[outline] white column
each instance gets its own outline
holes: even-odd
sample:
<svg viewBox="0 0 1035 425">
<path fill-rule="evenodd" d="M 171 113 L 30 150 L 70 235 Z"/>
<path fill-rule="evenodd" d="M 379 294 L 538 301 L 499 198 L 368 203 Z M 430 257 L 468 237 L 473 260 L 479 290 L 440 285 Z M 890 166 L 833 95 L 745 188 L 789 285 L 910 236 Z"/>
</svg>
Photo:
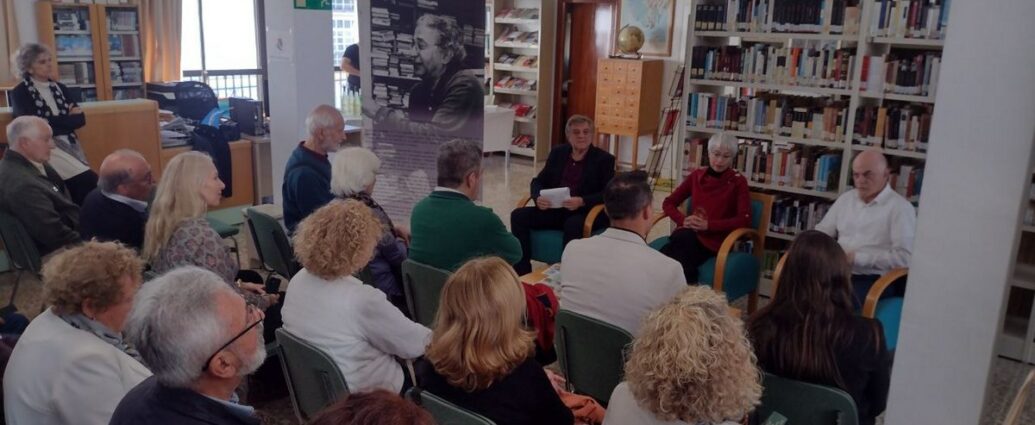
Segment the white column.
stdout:
<svg viewBox="0 0 1035 425">
<path fill-rule="evenodd" d="M 285 164 L 295 146 L 304 138 L 304 120 L 309 111 L 321 104 L 334 105 L 335 91 L 333 81 L 332 12 L 328 10 L 297 10 L 293 8 L 293 1 L 265 1 L 266 34 L 269 92 L 265 95 L 270 103 L 271 129 L 271 155 L 273 171 L 273 189 L 277 204 L 282 201 L 282 184 Z"/>
<path fill-rule="evenodd" d="M 1016 251 L 1019 224 L 1030 178 L 1028 170 L 1035 133 L 1035 55 L 1030 42 L 1035 39 L 1035 2 L 1028 0 L 1000 0 L 992 1 L 952 1 L 937 97 L 909 281 L 885 424 L 977 425 L 980 421 L 997 337 L 1002 322 L 1006 285 Z"/>
</svg>

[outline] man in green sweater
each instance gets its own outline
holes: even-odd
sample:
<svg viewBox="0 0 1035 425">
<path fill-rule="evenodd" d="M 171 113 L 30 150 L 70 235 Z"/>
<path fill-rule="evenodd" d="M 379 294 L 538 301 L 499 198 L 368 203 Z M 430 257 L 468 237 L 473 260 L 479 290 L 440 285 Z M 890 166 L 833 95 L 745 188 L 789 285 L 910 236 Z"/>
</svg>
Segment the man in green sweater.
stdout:
<svg viewBox="0 0 1035 425">
<path fill-rule="evenodd" d="M 445 270 L 454 271 L 471 258 L 490 255 L 500 257 L 512 265 L 520 260 L 522 251 L 518 240 L 508 231 L 498 216 L 489 208 L 476 205 L 472 200 L 476 197 L 480 183 L 482 151 L 478 144 L 464 140 L 454 140 L 440 145 L 437 160 L 437 186 L 429 196 L 422 200 L 414 207 L 411 218 L 412 239 L 409 254 L 411 260 Z"/>
</svg>

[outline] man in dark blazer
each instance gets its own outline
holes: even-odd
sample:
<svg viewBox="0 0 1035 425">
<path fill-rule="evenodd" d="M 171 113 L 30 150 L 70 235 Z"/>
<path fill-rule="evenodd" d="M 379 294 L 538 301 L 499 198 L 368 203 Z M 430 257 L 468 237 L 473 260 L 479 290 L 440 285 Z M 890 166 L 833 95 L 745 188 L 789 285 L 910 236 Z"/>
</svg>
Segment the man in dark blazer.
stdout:
<svg viewBox="0 0 1035 425">
<path fill-rule="evenodd" d="M 78 242 L 80 238 L 78 231 L 79 208 L 71 199 L 63 181 L 54 169 L 47 164 L 54 146 L 50 127 L 45 120 L 34 116 L 20 116 L 9 123 L 6 129 L 9 147 L 0 163 L 0 209 L 16 218 L 35 243 L 40 255 L 44 256 L 64 246 Z"/>
<path fill-rule="evenodd" d="M 84 241 L 93 238 L 103 241 L 117 241 L 139 250 L 142 246 L 148 213 L 148 204 L 154 185 L 154 180 L 150 166 L 144 157 L 136 151 L 126 149 L 114 152 L 104 159 L 99 170 L 98 187 L 89 193 L 84 202 L 80 211 L 80 233 Z"/>
<path fill-rule="evenodd" d="M 511 230 L 521 243 L 522 259 L 514 266 L 519 276 L 531 272 L 531 230 L 546 229 L 563 230 L 565 247 L 571 240 L 582 238 L 584 220 L 590 209 L 603 202 L 603 191 L 615 173 L 615 158 L 611 154 L 592 145 L 595 134 L 592 120 L 582 115 L 574 115 L 566 122 L 565 133 L 568 143 L 553 148 L 543 169 L 531 182 L 530 191 L 536 206 L 516 208 L 511 214 Z M 560 205 L 551 205 L 547 199 L 539 196 L 543 189 L 569 187 L 571 197 Z M 605 214 L 600 214 L 592 225 L 594 229 L 606 227 L 608 222 Z"/>
</svg>

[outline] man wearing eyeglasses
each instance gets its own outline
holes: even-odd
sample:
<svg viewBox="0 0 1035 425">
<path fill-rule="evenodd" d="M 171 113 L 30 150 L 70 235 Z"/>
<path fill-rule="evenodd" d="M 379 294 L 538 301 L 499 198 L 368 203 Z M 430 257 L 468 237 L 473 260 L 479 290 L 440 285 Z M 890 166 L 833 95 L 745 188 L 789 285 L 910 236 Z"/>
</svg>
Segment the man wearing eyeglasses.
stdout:
<svg viewBox="0 0 1035 425">
<path fill-rule="evenodd" d="M 103 241 L 118 241 L 139 251 L 143 243 L 145 226 L 148 216 L 148 201 L 151 197 L 155 182 L 150 165 L 140 153 L 132 150 L 124 149 L 108 155 L 100 165 L 98 187 L 87 195 L 80 210 L 80 234 L 85 241 L 94 238 Z"/>
<path fill-rule="evenodd" d="M 916 213 L 914 207 L 889 184 L 890 176 L 887 160 L 879 150 L 866 150 L 857 155 L 852 164 L 852 173 L 854 189 L 844 193 L 836 200 L 822 220 L 816 225 L 816 229 L 836 238 L 845 251 L 852 266 L 852 279 L 857 303 L 861 304 L 875 281 L 882 275 L 893 269 L 908 266 L 910 260 L 916 224 Z"/>
<path fill-rule="evenodd" d="M 266 355 L 262 333 L 262 313 L 249 304 L 213 273 L 196 267 L 184 267 L 169 272 L 149 282 L 138 292 L 124 330 L 126 339 L 137 347 L 144 361 L 155 374 L 129 392 L 118 405 L 110 423 L 114 425 L 146 424 L 157 425 L 184 425 L 197 424 L 220 425 L 259 425 L 253 407 L 238 404 L 235 390 L 246 376 L 252 373 L 263 363 Z"/>
</svg>

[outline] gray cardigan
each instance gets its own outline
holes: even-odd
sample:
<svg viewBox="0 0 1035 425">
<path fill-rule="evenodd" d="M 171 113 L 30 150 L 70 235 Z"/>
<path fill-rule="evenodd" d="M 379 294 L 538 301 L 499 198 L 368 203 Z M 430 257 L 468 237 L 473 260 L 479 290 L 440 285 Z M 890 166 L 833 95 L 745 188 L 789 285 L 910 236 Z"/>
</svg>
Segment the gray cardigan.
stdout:
<svg viewBox="0 0 1035 425">
<path fill-rule="evenodd" d="M 62 180 L 50 165 L 44 164 L 45 177 L 25 156 L 8 149 L 0 163 L 0 208 L 14 216 L 22 225 L 35 243 L 42 257 L 60 248 L 81 241 L 78 231 L 79 207 L 72 201 Z"/>
</svg>

